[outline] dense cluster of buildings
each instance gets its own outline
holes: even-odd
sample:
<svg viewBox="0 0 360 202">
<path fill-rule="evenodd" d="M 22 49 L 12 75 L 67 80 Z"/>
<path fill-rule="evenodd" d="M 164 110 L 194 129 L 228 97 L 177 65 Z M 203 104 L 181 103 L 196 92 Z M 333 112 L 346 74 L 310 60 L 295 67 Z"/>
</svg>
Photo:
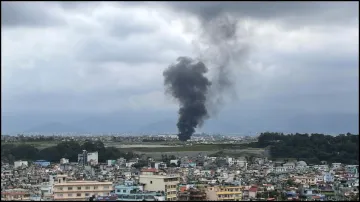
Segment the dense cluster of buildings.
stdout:
<svg viewBox="0 0 360 202">
<path fill-rule="evenodd" d="M 258 200 L 349 200 L 358 197 L 359 180 L 358 165 L 345 165 L 338 163 L 328 164 L 324 162 L 320 165 L 308 165 L 303 161 L 293 161 L 289 162 L 279 161 L 272 162 L 266 158 L 242 158 L 201 156 L 172 159 L 168 162 L 162 162 L 146 157 L 127 160 L 123 158 L 115 160 L 110 159 L 105 163 L 99 163 L 97 158 L 98 152 L 84 152 L 79 155 L 78 162 L 71 162 L 67 159 L 59 159 L 59 163 L 52 163 L 42 160 L 33 162 L 21 161 L 16 161 L 12 164 L 1 163 L 1 200 L 28 200 L 37 201 L 41 200 L 64 201 L 70 200 L 91 201 L 196 201 L 214 200 L 225 201 Z M 135 168 L 134 165 L 143 160 L 148 161 L 148 165 L 141 168 Z"/>
</svg>

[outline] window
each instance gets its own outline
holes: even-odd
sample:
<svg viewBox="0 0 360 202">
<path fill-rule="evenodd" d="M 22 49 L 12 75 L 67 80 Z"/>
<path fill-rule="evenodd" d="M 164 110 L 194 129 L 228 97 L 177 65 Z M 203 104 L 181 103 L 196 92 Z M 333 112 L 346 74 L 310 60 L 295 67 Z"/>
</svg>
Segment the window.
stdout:
<svg viewBox="0 0 360 202">
<path fill-rule="evenodd" d="M 81 193 L 77 193 L 76 196 L 79 197 L 81 196 Z"/>
<path fill-rule="evenodd" d="M 104 189 L 109 189 L 109 186 L 104 186 Z"/>
<path fill-rule="evenodd" d="M 57 189 L 62 190 L 63 190 L 63 187 L 60 187 Z"/>
<path fill-rule="evenodd" d="M 98 189 L 98 186 L 94 186 L 94 189 Z"/>
<path fill-rule="evenodd" d="M 71 197 L 72 197 L 72 193 L 69 193 L 68 196 Z"/>
<path fill-rule="evenodd" d="M 126 190 L 123 190 L 123 193 L 126 193 Z"/>
<path fill-rule="evenodd" d="M 73 187 L 68 187 L 68 190 L 73 190 Z"/>
<path fill-rule="evenodd" d="M 81 187 L 77 187 L 77 190 L 81 190 Z"/>
<path fill-rule="evenodd" d="M 85 187 L 86 190 L 90 190 L 90 187 L 88 186 Z"/>
<path fill-rule="evenodd" d="M 116 190 L 117 194 L 118 193 L 122 191 L 119 189 Z"/>
<path fill-rule="evenodd" d="M 58 197 L 62 197 L 64 195 L 62 194 L 57 194 Z"/>
<path fill-rule="evenodd" d="M 85 193 L 86 198 L 87 197 L 91 195 L 89 193 Z"/>
<path fill-rule="evenodd" d="M 150 184 L 152 184 L 152 181 L 150 181 Z"/>
</svg>

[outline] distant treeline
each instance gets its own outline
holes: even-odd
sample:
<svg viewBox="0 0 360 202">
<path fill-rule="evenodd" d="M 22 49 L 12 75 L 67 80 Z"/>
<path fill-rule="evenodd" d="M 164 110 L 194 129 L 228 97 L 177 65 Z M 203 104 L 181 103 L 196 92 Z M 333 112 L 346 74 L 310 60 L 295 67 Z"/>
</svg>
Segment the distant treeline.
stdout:
<svg viewBox="0 0 360 202">
<path fill-rule="evenodd" d="M 260 135 L 256 144 L 257 147 L 270 147 L 270 153 L 272 158 L 295 158 L 299 160 L 303 160 L 309 163 L 317 164 L 321 161 L 326 161 L 329 163 L 337 162 L 347 164 L 359 164 L 359 135 L 356 135 L 348 133 L 335 136 L 320 134 L 298 134 L 300 133 L 285 135 L 282 133 L 277 133 L 265 132 Z"/>
<path fill-rule="evenodd" d="M 99 151 L 99 162 L 105 162 L 106 160 L 115 159 L 122 157 L 126 159 L 131 159 L 137 156 L 132 152 L 124 152 L 117 148 L 113 147 L 105 147 L 101 141 L 85 141 L 81 146 L 78 142 L 72 141 L 68 141 L 59 143 L 55 146 L 45 148 L 40 150 L 33 146 L 28 144 L 3 144 L 1 147 L 1 157 L 2 161 L 12 162 L 16 160 L 28 160 L 32 161 L 41 159 L 42 160 L 46 160 L 52 162 L 58 162 L 62 158 L 66 158 L 70 160 L 70 162 L 77 162 L 78 158 L 78 154 L 82 153 L 82 150 L 87 150 L 88 152 Z"/>
</svg>

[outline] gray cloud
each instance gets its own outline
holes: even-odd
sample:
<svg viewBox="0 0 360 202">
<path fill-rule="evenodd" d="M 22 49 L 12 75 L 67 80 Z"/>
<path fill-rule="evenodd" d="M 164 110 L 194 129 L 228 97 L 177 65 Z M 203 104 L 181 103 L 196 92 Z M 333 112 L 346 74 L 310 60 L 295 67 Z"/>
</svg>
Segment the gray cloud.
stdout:
<svg viewBox="0 0 360 202">
<path fill-rule="evenodd" d="M 168 41 L 170 43 L 166 43 L 169 39 L 163 38 L 162 42 L 155 44 L 153 42 L 144 40 L 139 40 L 135 38 L 123 41 L 119 39 L 112 40 L 109 38 L 105 39 L 90 39 L 77 45 L 79 49 L 78 54 L 78 58 L 83 61 L 96 62 L 100 63 L 113 62 L 119 62 L 131 64 L 139 64 L 149 62 L 167 62 L 177 57 L 175 53 L 183 48 L 183 44 L 180 44 L 175 41 Z M 165 49 L 164 46 L 170 47 Z"/>
<path fill-rule="evenodd" d="M 62 1 L 58 2 L 53 2 L 59 5 L 64 9 L 76 12 L 77 11 L 82 9 L 93 8 L 101 5 L 101 2 L 90 2 L 72 1 Z"/>
<path fill-rule="evenodd" d="M 123 21 L 115 20 L 115 22 L 114 23 L 110 25 L 110 29 L 109 32 L 111 36 L 115 37 L 124 38 L 130 36 L 132 36 L 132 34 L 142 35 L 154 33 L 157 29 L 158 27 L 156 26 L 143 23 L 139 23 L 129 20 L 131 21 L 127 20 L 124 19 Z"/>
<path fill-rule="evenodd" d="M 325 131 L 327 123 L 330 131 L 344 131 L 348 128 L 358 128 L 354 121 L 358 111 L 358 72 L 358 2 L 301 2 L 225 2 L 187 3 L 173 2 L 95 3 L 38 3 L 2 2 L 2 26 L 7 28 L 2 31 L 2 91 L 2 112 L 13 115 L 13 121 L 25 114 L 44 114 L 42 121 L 51 120 L 59 114 L 67 114 L 60 117 L 76 117 L 77 121 L 91 115 L 98 116 L 126 110 L 130 114 L 141 117 L 143 111 L 148 110 L 151 118 L 144 120 L 144 125 L 154 122 L 167 116 L 176 119 L 176 103 L 166 99 L 163 94 L 162 71 L 180 55 L 194 56 L 198 53 L 191 42 L 196 41 L 200 35 L 198 27 L 187 29 L 194 16 L 201 20 L 209 19 L 226 11 L 238 19 L 251 19 L 247 22 L 252 35 L 245 39 L 253 45 L 252 54 L 244 62 L 247 68 L 238 68 L 230 73 L 235 79 L 238 100 L 228 103 L 223 111 L 205 127 L 214 126 L 211 130 L 225 130 L 221 123 L 228 124 L 234 131 L 239 121 L 244 130 L 269 130 L 294 128 L 295 132 L 311 126 L 312 130 Z M 297 125 L 298 117 L 318 117 L 320 128 L 301 119 L 301 126 Z M 163 111 L 166 115 L 157 117 L 158 111 Z M 261 119 L 258 124 L 251 125 L 251 123 Z M 15 130 L 18 125 L 14 122 L 12 126 Z M 339 119 L 340 125 L 332 124 Z M 232 66 L 240 65 L 237 60 Z M 233 56 L 237 57 L 236 51 Z"/>
<path fill-rule="evenodd" d="M 289 25 L 296 26 L 304 25 L 321 24 L 326 21 L 328 25 L 337 24 L 343 25 L 355 20 L 358 21 L 359 7 L 359 2 L 227 2 L 221 1 L 223 2 L 168 2 L 164 4 L 178 11 L 183 11 L 192 13 L 200 17 L 201 20 L 210 20 L 223 13 L 230 13 L 239 17 L 252 18 L 263 20 L 276 20 L 284 22 Z"/>
<path fill-rule="evenodd" d="M 54 5 L 50 2 L 51 3 L 45 2 L 13 2 L 7 1 L 9 2 L 1 2 L 1 25 L 5 27 L 17 27 L 21 26 L 30 27 L 34 27 L 55 26 L 66 22 L 58 16 L 54 15 L 48 8 Z"/>
</svg>

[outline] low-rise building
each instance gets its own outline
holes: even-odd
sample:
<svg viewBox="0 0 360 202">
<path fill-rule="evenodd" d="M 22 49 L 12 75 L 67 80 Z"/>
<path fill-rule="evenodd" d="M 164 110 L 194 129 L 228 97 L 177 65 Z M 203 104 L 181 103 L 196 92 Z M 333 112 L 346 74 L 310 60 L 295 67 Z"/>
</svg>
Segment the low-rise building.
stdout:
<svg viewBox="0 0 360 202">
<path fill-rule="evenodd" d="M 1 200 L 10 201 L 18 201 L 29 200 L 30 194 L 28 190 L 24 189 L 9 189 L 1 192 Z"/>
<path fill-rule="evenodd" d="M 69 159 L 63 158 L 60 159 L 60 164 L 65 164 L 69 163 Z"/>
<path fill-rule="evenodd" d="M 206 192 L 203 190 L 198 189 L 194 188 L 190 188 L 186 190 L 184 190 L 178 193 L 178 199 L 181 201 L 206 201 Z"/>
<path fill-rule="evenodd" d="M 15 169 L 21 167 L 27 167 L 28 165 L 28 161 L 24 161 L 20 160 L 19 161 L 15 161 L 14 163 L 14 167 Z"/>
<path fill-rule="evenodd" d="M 228 201 L 239 201 L 242 199 L 242 195 L 243 187 L 241 186 L 211 186 L 206 189 L 207 200 Z"/>
<path fill-rule="evenodd" d="M 89 198 L 94 195 L 97 196 L 108 196 L 113 189 L 112 182 L 87 181 L 67 181 L 67 176 L 65 175 L 59 175 L 57 176 L 56 176 L 53 190 L 54 196 L 54 200 L 62 201 L 63 200 L 70 200 L 83 201 Z"/>
<path fill-rule="evenodd" d="M 42 167 L 46 167 L 50 165 L 50 162 L 45 160 L 38 160 L 34 162 L 34 164 Z"/>
</svg>

